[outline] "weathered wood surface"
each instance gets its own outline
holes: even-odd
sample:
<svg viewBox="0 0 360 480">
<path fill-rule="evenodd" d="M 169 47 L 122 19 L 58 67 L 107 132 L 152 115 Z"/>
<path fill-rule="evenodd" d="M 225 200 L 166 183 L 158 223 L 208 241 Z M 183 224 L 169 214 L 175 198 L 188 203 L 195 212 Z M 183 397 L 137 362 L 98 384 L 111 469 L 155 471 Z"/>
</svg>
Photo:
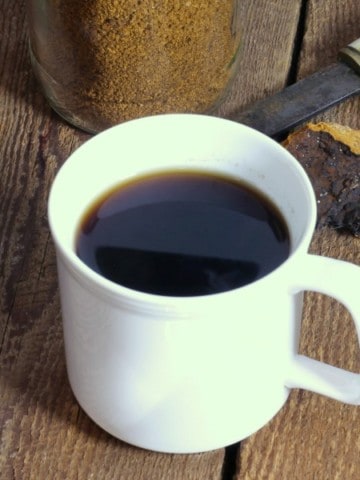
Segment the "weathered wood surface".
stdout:
<svg viewBox="0 0 360 480">
<path fill-rule="evenodd" d="M 50 238 L 46 214 L 47 195 L 53 178 L 59 167 L 73 150 L 89 137 L 64 123 L 47 105 L 32 74 L 28 56 L 24 0 L 0 0 L 0 480 L 25 480 L 60 479 L 205 480 L 332 479 L 356 480 L 360 478 L 360 413 L 358 408 L 344 405 L 307 392 L 294 391 L 285 407 L 268 426 L 239 445 L 209 453 L 194 455 L 166 455 L 148 452 L 128 446 L 104 433 L 81 411 L 73 397 L 68 384 L 65 369 L 54 251 Z M 276 0 L 243 0 L 241 4 L 244 33 L 243 57 L 239 74 L 229 97 L 218 113 L 222 115 L 278 90 L 296 78 L 304 76 L 333 61 L 339 48 L 360 36 L 360 13 L 357 0 L 340 1 L 332 0 Z M 343 307 L 326 297 L 309 293 L 306 300 L 301 348 L 304 353 L 354 371 L 360 371 L 359 352 L 351 319 Z M 360 263 L 358 240 L 328 231 L 316 233 L 312 247 L 314 252 Z M 352 99 L 326 113 L 324 118 L 360 128 L 360 99 Z"/>
</svg>

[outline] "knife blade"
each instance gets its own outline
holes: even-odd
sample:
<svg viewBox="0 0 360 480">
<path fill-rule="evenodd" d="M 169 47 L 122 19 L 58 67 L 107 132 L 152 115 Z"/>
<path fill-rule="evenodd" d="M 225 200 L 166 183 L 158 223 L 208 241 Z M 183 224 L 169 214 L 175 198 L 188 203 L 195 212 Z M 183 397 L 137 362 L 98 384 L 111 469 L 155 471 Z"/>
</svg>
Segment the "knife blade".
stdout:
<svg viewBox="0 0 360 480">
<path fill-rule="evenodd" d="M 301 80 L 271 96 L 258 101 L 246 110 L 231 113 L 228 118 L 252 127 L 272 137 L 283 135 L 293 128 L 314 116 L 350 97 L 360 93 L 360 37 L 339 52 L 339 61 Z"/>
</svg>

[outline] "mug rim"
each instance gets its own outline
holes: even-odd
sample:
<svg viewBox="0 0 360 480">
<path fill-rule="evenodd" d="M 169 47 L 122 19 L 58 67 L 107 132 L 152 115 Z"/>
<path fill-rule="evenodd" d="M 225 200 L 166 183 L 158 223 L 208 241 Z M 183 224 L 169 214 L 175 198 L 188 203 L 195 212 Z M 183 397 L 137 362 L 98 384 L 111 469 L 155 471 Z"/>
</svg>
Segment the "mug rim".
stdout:
<svg viewBox="0 0 360 480">
<path fill-rule="evenodd" d="M 280 275 L 299 254 L 306 253 L 312 237 L 316 221 L 316 204 L 315 195 L 310 180 L 302 166 L 287 150 L 274 140 L 262 133 L 248 126 L 223 118 L 199 114 L 179 113 L 171 113 L 144 117 L 128 121 L 110 128 L 91 138 L 74 150 L 58 171 L 52 183 L 48 200 L 48 220 L 52 236 L 57 250 L 74 276 L 89 287 L 95 289 L 98 295 L 100 289 L 107 299 L 122 303 L 126 301 L 129 305 L 133 304 L 138 308 L 140 302 L 145 306 L 158 308 L 162 306 L 166 308 L 176 308 L 180 305 L 190 305 L 217 300 L 221 297 L 227 299 L 242 292 L 246 292 L 269 281 L 273 281 L 274 277 Z M 291 250 L 289 256 L 278 266 L 264 276 L 248 284 L 221 292 L 190 296 L 176 296 L 155 294 L 136 290 L 116 283 L 104 277 L 90 268 L 76 254 L 75 249 L 67 245 L 63 245 L 58 234 L 58 221 L 53 214 L 53 205 L 59 192 L 57 187 L 62 177 L 80 155 L 82 156 L 97 143 L 105 143 L 108 137 L 114 136 L 119 129 L 141 123 L 162 121 L 166 116 L 166 121 L 177 120 L 185 121 L 190 118 L 196 121 L 215 122 L 235 124 L 237 128 L 246 130 L 263 142 L 268 143 L 291 162 L 293 168 L 297 169 L 307 195 L 310 207 L 307 222 L 300 240 Z M 89 206 L 96 199 L 97 195 L 89 200 Z M 145 169 L 137 175 L 144 175 Z M 214 172 L 210 167 L 205 170 Z M 168 172 L 173 168 L 169 164 Z"/>
</svg>

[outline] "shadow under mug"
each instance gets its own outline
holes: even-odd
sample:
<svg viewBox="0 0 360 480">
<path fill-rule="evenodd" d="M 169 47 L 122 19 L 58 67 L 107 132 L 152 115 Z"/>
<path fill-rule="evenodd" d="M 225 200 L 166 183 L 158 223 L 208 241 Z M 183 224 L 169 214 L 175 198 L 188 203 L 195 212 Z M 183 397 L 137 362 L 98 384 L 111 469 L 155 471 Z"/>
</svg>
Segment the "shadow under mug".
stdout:
<svg viewBox="0 0 360 480">
<path fill-rule="evenodd" d="M 266 424 L 285 403 L 291 388 L 305 388 L 350 404 L 360 405 L 360 375 L 331 366 L 298 354 L 303 291 L 312 290 L 332 296 L 344 304 L 352 314 L 359 334 L 360 297 L 354 286 L 359 285 L 360 269 L 355 264 L 307 254 L 316 219 L 316 203 L 309 179 L 297 161 L 277 143 L 257 131 L 228 120 L 201 115 L 168 114 L 134 120 L 112 128 L 94 137 L 74 152 L 59 171 L 53 184 L 49 200 L 49 221 L 56 248 L 68 376 L 76 398 L 87 414 L 106 431 L 129 443 L 152 450 L 177 453 L 187 453 L 211 450 L 242 440 Z M 181 298 L 148 294 L 129 289 L 105 279 L 85 265 L 75 254 L 76 234 L 83 211 L 100 195 L 125 180 L 144 174 L 173 169 L 195 169 L 230 175 L 254 185 L 277 205 L 287 222 L 291 239 L 291 252 L 287 260 L 268 275 L 246 286 L 219 294 Z"/>
</svg>

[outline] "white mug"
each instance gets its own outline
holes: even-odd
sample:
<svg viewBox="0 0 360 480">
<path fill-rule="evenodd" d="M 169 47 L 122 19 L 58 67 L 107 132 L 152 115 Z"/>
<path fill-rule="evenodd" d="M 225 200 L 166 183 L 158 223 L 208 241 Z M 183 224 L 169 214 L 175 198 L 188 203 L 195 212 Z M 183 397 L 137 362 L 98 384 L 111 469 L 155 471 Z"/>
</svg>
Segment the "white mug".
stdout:
<svg viewBox="0 0 360 480">
<path fill-rule="evenodd" d="M 292 388 L 304 388 L 350 404 L 360 405 L 360 375 L 331 366 L 298 354 L 303 290 L 312 290 L 330 295 L 342 302 L 352 313 L 359 334 L 360 296 L 358 290 L 360 270 L 356 265 L 307 253 L 316 221 L 316 203 L 310 182 L 299 163 L 279 144 L 257 131 L 228 120 L 208 116 L 185 114 L 168 114 L 134 120 L 112 128 L 92 138 L 73 153 L 60 170 L 53 184 L 49 200 L 49 221 L 57 253 L 67 368 L 71 386 L 80 405 L 95 422 L 111 434 L 131 444 L 157 451 L 177 453 L 201 452 L 218 448 L 240 441 L 265 425 L 284 405 Z M 229 175 L 255 186 L 275 203 L 285 218 L 290 232 L 291 252 L 286 261 L 266 276 L 246 286 L 218 294 L 188 297 L 171 297 L 139 292 L 111 282 L 86 266 L 75 253 L 75 241 L 80 218 L 94 199 L 124 180 L 148 173 L 175 169 L 202 170 Z"/>
</svg>

